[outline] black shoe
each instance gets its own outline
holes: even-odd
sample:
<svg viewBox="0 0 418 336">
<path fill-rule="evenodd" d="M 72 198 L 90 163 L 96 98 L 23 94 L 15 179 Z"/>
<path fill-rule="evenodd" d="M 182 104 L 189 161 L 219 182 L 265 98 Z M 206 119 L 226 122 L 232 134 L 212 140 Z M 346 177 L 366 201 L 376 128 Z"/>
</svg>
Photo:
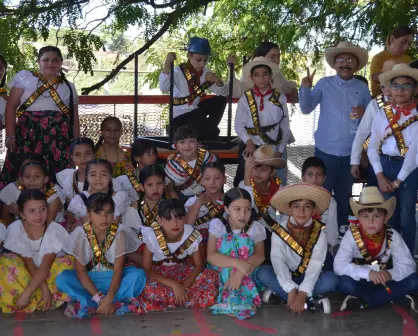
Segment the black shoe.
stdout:
<svg viewBox="0 0 418 336">
<path fill-rule="evenodd" d="M 392 303 L 408 310 L 415 310 L 415 304 L 414 299 L 409 295 L 407 295 L 394 301 Z"/>
<path fill-rule="evenodd" d="M 262 294 L 262 302 L 268 304 L 274 304 L 276 305 L 281 304 L 285 302 L 281 297 L 273 292 L 269 289 L 265 289 Z"/>
<path fill-rule="evenodd" d="M 358 310 L 367 308 L 367 303 L 362 300 L 359 298 L 349 295 L 344 299 L 344 300 L 340 308 L 340 311 L 353 310 Z"/>
<path fill-rule="evenodd" d="M 306 302 L 307 306 L 307 309 L 313 312 L 319 311 L 325 314 L 330 314 L 331 312 L 331 306 L 330 301 L 328 298 L 320 296 L 315 296 L 317 297 L 312 297 L 308 298 Z"/>
</svg>

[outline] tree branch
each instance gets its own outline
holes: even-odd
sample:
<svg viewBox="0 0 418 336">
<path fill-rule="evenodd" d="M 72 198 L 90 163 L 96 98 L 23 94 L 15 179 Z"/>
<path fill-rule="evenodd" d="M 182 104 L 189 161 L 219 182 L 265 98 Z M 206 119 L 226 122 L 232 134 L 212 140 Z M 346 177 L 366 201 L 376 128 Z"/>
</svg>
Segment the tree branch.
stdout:
<svg viewBox="0 0 418 336">
<path fill-rule="evenodd" d="M 28 16 L 32 14 L 38 14 L 71 6 L 76 6 L 78 7 L 82 4 L 90 2 L 92 0 L 63 0 L 52 4 L 50 6 L 38 7 L 37 6 L 25 7 L 24 8 L 20 7 L 13 8 L 9 7 L 4 7 L 0 9 L 0 17 L 9 15 L 13 15 Z"/>
</svg>

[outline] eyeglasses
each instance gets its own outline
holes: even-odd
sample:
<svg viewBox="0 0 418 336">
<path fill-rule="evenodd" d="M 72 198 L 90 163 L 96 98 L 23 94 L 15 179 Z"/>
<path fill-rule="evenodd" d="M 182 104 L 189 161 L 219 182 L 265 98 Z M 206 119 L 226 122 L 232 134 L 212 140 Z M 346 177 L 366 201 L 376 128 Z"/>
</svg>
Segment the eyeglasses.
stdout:
<svg viewBox="0 0 418 336">
<path fill-rule="evenodd" d="M 392 90 L 401 91 L 413 89 L 415 88 L 415 85 L 414 85 L 410 83 L 400 84 L 396 83 L 392 83 L 390 86 L 390 87 Z"/>
<path fill-rule="evenodd" d="M 352 64 L 357 63 L 357 59 L 355 58 L 351 58 L 351 57 L 347 59 L 343 58 L 339 58 L 335 59 L 335 62 L 338 63 L 343 63 L 345 62 L 347 64 Z"/>
</svg>

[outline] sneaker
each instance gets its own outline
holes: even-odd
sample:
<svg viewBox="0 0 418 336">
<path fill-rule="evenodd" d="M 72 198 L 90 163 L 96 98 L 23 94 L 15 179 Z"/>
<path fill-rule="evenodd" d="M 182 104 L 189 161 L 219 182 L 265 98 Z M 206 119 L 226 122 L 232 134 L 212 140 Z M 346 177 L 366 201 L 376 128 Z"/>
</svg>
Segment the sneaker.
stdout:
<svg viewBox="0 0 418 336">
<path fill-rule="evenodd" d="M 349 295 L 344 299 L 344 300 L 340 308 L 340 311 L 352 310 L 356 310 L 363 309 L 367 308 L 367 304 L 362 300 L 356 297 Z"/>
<path fill-rule="evenodd" d="M 392 303 L 408 310 L 415 310 L 415 304 L 414 299 L 409 295 L 407 295 L 394 301 Z"/>
<path fill-rule="evenodd" d="M 307 305 L 307 309 L 313 312 L 318 311 L 319 311 L 325 314 L 330 314 L 331 312 L 331 304 L 329 299 L 325 297 L 319 296 L 315 297 L 312 297 L 308 298 L 306 303 Z"/>
<path fill-rule="evenodd" d="M 284 300 L 278 295 L 269 289 L 265 289 L 262 294 L 262 302 L 268 304 L 280 304 L 284 302 Z"/>
</svg>

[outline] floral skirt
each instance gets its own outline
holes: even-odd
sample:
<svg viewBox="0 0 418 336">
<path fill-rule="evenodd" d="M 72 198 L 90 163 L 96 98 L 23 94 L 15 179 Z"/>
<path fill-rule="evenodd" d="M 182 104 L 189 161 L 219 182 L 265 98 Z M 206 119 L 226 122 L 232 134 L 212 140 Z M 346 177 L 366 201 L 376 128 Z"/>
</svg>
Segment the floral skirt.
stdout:
<svg viewBox="0 0 418 336">
<path fill-rule="evenodd" d="M 186 307 L 199 308 L 207 308 L 211 306 L 215 303 L 218 286 L 218 276 L 216 271 L 206 269 L 199 274 L 191 287 L 185 290 L 189 300 L 185 304 Z M 168 308 L 173 308 L 177 307 L 174 294 L 172 289 L 151 278 L 148 280 L 141 297 L 144 306 L 147 311 L 164 311 Z M 184 264 L 177 264 L 173 266 L 153 266 L 153 270 L 165 278 L 169 278 L 181 283 L 189 277 L 193 270 L 193 266 Z"/>
<path fill-rule="evenodd" d="M 22 160 L 28 153 L 41 154 L 45 159 L 48 167 L 54 174 L 64 169 L 72 166 L 69 155 L 69 147 L 71 139 L 69 137 L 68 131 L 69 117 L 61 112 L 55 111 L 25 111 L 18 119 L 16 125 L 16 140 L 18 155 L 8 152 L 6 158 L 3 169 L 0 175 L 0 189 L 4 188 L 7 184 L 17 179 L 19 170 L 18 161 Z"/>
<path fill-rule="evenodd" d="M 254 277 L 255 272 L 250 276 L 244 276 L 241 286 L 238 290 L 231 290 L 226 288 L 225 285 L 230 277 L 236 270 L 235 268 L 220 268 L 210 265 L 212 267 L 218 270 L 219 274 L 219 294 L 217 298 L 217 302 L 214 306 L 210 307 L 215 315 L 224 314 L 236 316 L 239 319 L 245 319 L 254 315 L 257 307 L 261 307 L 261 300 L 257 286 Z M 236 235 L 231 233 L 225 235 L 217 240 L 217 249 L 219 253 L 238 259 L 247 260 L 254 252 L 254 242 L 247 234 L 243 233 Z"/>
<path fill-rule="evenodd" d="M 37 310 L 43 310 L 44 303 L 41 289 L 39 287 L 32 295 L 29 304 L 22 311 L 15 308 L 16 303 L 20 296 L 31 281 L 31 277 L 25 266 L 23 260 L 17 255 L 13 253 L 7 253 L 0 256 L 0 310 L 4 313 L 9 313 L 20 312 L 31 313 Z M 66 294 L 59 292 L 56 286 L 56 278 L 62 271 L 73 269 L 74 258 L 70 256 L 65 256 L 60 258 L 56 258 L 51 268 L 49 276 L 46 281 L 53 298 L 52 301 L 51 309 L 58 308 L 65 302 L 70 299 Z"/>
</svg>

